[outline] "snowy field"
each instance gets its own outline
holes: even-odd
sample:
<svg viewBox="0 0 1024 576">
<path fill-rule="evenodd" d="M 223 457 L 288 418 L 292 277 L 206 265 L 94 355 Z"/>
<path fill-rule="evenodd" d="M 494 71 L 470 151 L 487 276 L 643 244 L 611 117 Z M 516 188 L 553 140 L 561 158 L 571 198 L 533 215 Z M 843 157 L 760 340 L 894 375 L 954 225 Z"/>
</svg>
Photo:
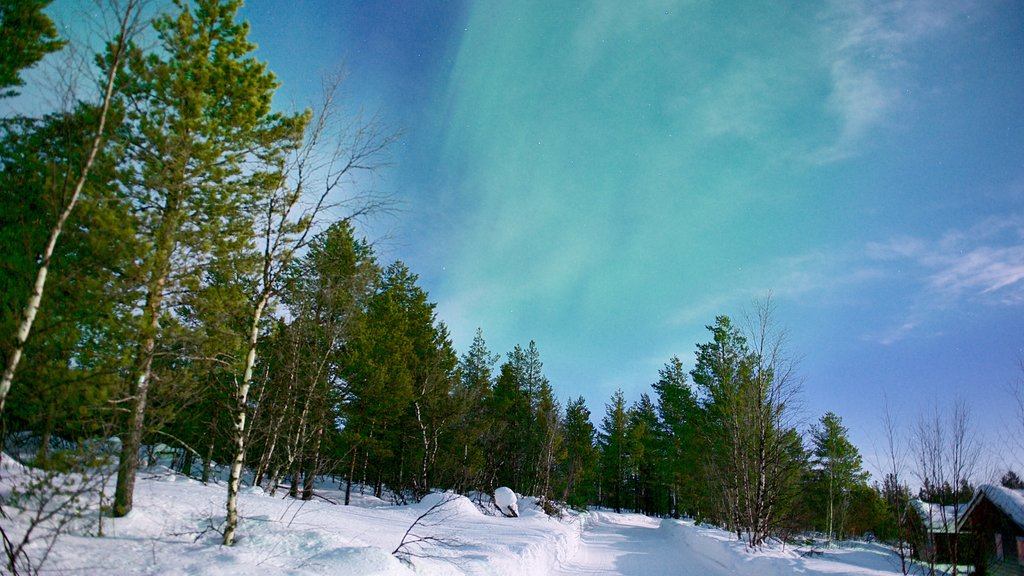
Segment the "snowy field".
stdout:
<svg viewBox="0 0 1024 576">
<path fill-rule="evenodd" d="M 778 575 L 799 573 L 810 575 L 878 575 L 898 573 L 898 560 L 882 546 L 860 544 L 805 557 L 793 547 L 773 547 L 751 552 L 731 534 L 691 522 L 598 511 L 556 519 L 545 516 L 531 499 L 519 500 L 520 518 L 502 517 L 462 496 L 434 494 L 418 504 L 397 507 L 371 497 L 358 496 L 352 506 L 337 505 L 344 498 L 337 486 L 322 485 L 313 501 L 304 502 L 247 489 L 239 498 L 242 518 L 237 545 L 223 548 L 216 530 L 224 518 L 225 485 L 205 485 L 160 467 L 141 472 L 136 486 L 134 510 L 124 519 L 103 518 L 103 537 L 98 537 L 98 502 L 88 503 L 93 511 L 70 527 L 73 533 L 61 537 L 43 567 L 45 573 L 62 574 L 232 575 L 307 574 L 358 575 L 520 575 L 627 574 Z M 434 505 L 438 505 L 406 539 L 427 538 L 409 547 L 405 564 L 392 554 L 412 523 Z M 28 473 L 5 454 L 0 489 L 8 498 L 11 484 Z M 16 537 L 26 528 L 25 516 L 3 519 L 5 531 Z M 30 552 L 40 554 L 41 539 Z"/>
</svg>

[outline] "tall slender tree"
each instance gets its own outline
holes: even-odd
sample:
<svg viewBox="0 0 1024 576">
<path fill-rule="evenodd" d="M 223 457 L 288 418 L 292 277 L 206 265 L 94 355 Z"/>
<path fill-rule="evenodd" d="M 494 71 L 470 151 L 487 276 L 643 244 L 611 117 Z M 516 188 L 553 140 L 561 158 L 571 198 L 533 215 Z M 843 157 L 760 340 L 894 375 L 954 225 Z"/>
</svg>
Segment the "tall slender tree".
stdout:
<svg viewBox="0 0 1024 576">
<path fill-rule="evenodd" d="M 256 48 L 247 39 L 249 25 L 235 21 L 242 0 L 197 0 L 194 4 L 176 0 L 177 13 L 159 18 L 155 23 L 160 49 L 149 54 L 135 53 L 129 62 L 128 73 L 121 76 L 121 95 L 133 141 L 126 163 L 126 191 L 134 200 L 145 250 L 140 260 L 140 306 L 135 359 L 129 382 L 130 416 L 123 439 L 113 512 L 122 516 L 131 510 L 136 469 L 162 316 L 167 308 L 165 300 L 171 288 L 188 286 L 207 263 L 237 253 L 252 240 L 253 230 L 245 212 L 281 178 L 263 162 L 248 167 L 252 158 L 273 156 L 293 141 L 305 118 L 285 117 L 271 112 L 270 105 L 277 82 L 263 64 L 248 55 Z"/>
<path fill-rule="evenodd" d="M 684 513 L 697 514 L 699 488 L 696 473 L 699 461 L 696 440 L 696 427 L 699 416 L 696 399 L 690 386 L 682 362 L 676 355 L 659 371 L 659 379 L 653 386 L 657 396 L 660 435 L 664 443 L 664 458 L 662 464 L 670 490 L 671 513 L 675 518 Z"/>
<path fill-rule="evenodd" d="M 562 483 L 561 499 L 573 507 L 584 508 L 591 502 L 595 495 L 596 472 L 599 454 L 596 449 L 596 430 L 591 420 L 591 414 L 586 405 L 584 398 L 581 396 L 568 402 L 562 422 L 562 434 L 565 446 L 560 464 Z"/>
<path fill-rule="evenodd" d="M 601 500 L 620 513 L 625 502 L 628 467 L 628 431 L 629 415 L 622 390 L 617 390 L 613 395 L 610 403 L 606 405 L 606 413 L 602 420 L 598 438 L 598 444 L 601 455 Z"/>
</svg>

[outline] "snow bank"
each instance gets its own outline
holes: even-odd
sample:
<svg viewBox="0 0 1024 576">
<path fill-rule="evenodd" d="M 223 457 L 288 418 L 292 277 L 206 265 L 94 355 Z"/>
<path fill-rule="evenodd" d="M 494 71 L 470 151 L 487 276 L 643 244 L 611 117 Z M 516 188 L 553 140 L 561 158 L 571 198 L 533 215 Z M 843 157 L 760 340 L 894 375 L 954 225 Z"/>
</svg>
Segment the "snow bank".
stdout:
<svg viewBox="0 0 1024 576">
<path fill-rule="evenodd" d="M 800 572 L 809 576 L 829 574 L 888 575 L 898 572 L 891 552 L 880 546 L 831 550 L 813 558 L 804 558 L 793 547 L 769 546 L 751 552 L 730 533 L 693 523 L 602 511 L 579 514 L 567 511 L 561 519 L 546 516 L 535 498 L 515 498 L 520 517 L 514 520 L 482 511 L 471 499 L 450 493 L 429 495 L 421 502 L 406 506 L 385 505 L 371 496 L 352 496 L 359 505 L 343 506 L 343 489 L 337 484 L 318 483 L 317 499 L 305 502 L 245 489 L 239 496 L 241 520 L 236 546 L 221 547 L 218 528 L 223 525 L 226 488 L 222 485 L 205 485 L 162 468 L 142 472 L 137 480 L 134 510 L 124 518 L 103 518 L 105 537 L 96 538 L 96 523 L 76 527 L 60 540 L 43 569 L 55 573 L 267 575 L 285 574 L 299 576 L 318 574 L 405 576 L 592 574 L 656 574 L 685 572 L 705 575 L 746 574 L 772 576 Z M 436 511 L 411 530 L 414 537 L 423 538 L 408 566 L 391 555 L 412 524 L 435 505 Z M 10 491 L 10 482 L 31 472 L 5 456 L 0 491 Z M 114 487 L 110 481 L 104 502 L 108 504 Z"/>
</svg>

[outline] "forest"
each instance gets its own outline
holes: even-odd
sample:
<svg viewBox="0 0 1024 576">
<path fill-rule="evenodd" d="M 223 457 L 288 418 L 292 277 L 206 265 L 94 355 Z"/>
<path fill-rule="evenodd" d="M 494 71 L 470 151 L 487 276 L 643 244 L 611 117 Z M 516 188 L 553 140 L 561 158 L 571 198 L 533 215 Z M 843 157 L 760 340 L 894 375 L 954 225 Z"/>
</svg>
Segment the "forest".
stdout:
<svg viewBox="0 0 1024 576">
<path fill-rule="evenodd" d="M 6 115 L 0 122 L 0 344 L 5 365 L 0 391 L 4 457 L 30 438 L 37 447 L 29 462 L 34 467 L 85 474 L 103 464 L 116 466 L 116 491 L 108 513 L 121 517 L 132 510 L 135 479 L 148 460 L 170 452 L 177 470 L 206 482 L 221 469 L 229 475 L 222 543 L 231 545 L 239 520 L 234 501 L 243 483 L 312 500 L 316 477 L 337 476 L 349 487 L 397 503 L 413 502 L 438 489 L 485 497 L 501 486 L 541 498 L 547 511 L 598 506 L 658 516 L 689 517 L 723 526 L 755 547 L 772 538 L 814 531 L 835 539 L 870 533 L 883 540 L 900 540 L 913 481 L 926 501 L 961 502 L 973 491 L 978 455 L 962 405 L 922 420 L 911 442 L 902 448 L 890 420 L 891 470 L 873 484 L 840 416 L 829 411 L 807 426 L 800 414 L 800 377 L 769 297 L 743 315 L 708 318 L 707 340 L 694 349 L 694 366 L 668 357 L 648 393 L 629 403 L 621 390 L 606 400 L 604 414 L 592 414 L 584 397 L 562 400 L 544 372 L 541 351 L 533 340 L 501 353 L 489 349 L 482 329 L 461 355 L 416 273 L 400 261 L 383 262 L 358 227 L 364 217 L 388 213 L 394 200 L 374 194 L 370 182 L 387 164 L 398 135 L 379 119 L 344 113 L 338 79 L 326 80 L 321 107 L 287 114 L 271 106 L 278 80 L 255 56 L 238 0 L 177 1 L 170 12 L 154 16 L 137 0 L 111 4 L 117 30 L 103 40 L 89 78 L 57 95 L 63 107 L 34 116 Z M 25 89 L 22 73 L 41 59 L 68 49 L 37 0 L 2 0 L 0 77 L 5 98 Z"/>
</svg>

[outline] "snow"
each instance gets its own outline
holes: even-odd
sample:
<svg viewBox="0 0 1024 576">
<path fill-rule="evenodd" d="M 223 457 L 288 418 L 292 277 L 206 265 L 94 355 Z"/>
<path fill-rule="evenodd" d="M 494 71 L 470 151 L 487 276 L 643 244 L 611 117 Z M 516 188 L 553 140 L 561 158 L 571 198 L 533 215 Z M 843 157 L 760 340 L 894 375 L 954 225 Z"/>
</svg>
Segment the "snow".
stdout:
<svg viewBox="0 0 1024 576">
<path fill-rule="evenodd" d="M 914 499 L 909 502 L 920 517 L 925 528 L 931 532 L 953 532 L 955 521 L 965 516 L 967 508 L 965 504 L 943 506 L 939 504 L 925 502 L 919 499 Z"/>
<path fill-rule="evenodd" d="M 977 492 L 968 509 L 973 507 L 983 494 L 994 504 L 1008 515 L 1019 525 L 1024 527 L 1024 490 L 1012 489 L 997 485 L 984 484 L 979 487 Z"/>
<path fill-rule="evenodd" d="M 517 503 L 517 496 L 509 487 L 500 487 L 494 490 L 494 501 L 499 510 L 506 514 L 514 517 L 519 515 Z"/>
<path fill-rule="evenodd" d="M 859 543 L 852 547 L 829 549 L 814 557 L 803 557 L 804 550 L 774 543 L 757 550 L 750 550 L 732 534 L 713 527 L 696 525 L 693 521 L 651 518 L 642 515 L 595 512 L 589 520 L 577 554 L 551 574 L 562 576 L 585 574 L 612 574 L 631 575 L 689 573 L 710 576 L 745 574 L 764 576 L 802 574 L 845 574 L 863 576 L 899 574 L 898 560 L 891 551 L 879 545 Z"/>
<path fill-rule="evenodd" d="M 602 511 L 563 514 L 562 518 L 547 517 L 532 497 L 518 497 L 519 519 L 498 515 L 488 497 L 470 499 L 449 493 L 428 495 L 421 503 L 400 507 L 354 492 L 352 506 L 343 506 L 343 486 L 324 480 L 318 484 L 317 499 L 304 502 L 254 489 L 243 490 L 239 497 L 241 519 L 236 546 L 224 547 L 216 530 L 224 521 L 225 484 L 205 484 L 158 467 L 139 473 L 132 512 L 122 519 L 102 518 L 103 537 L 97 537 L 99 501 L 91 502 L 93 513 L 71 525 L 56 545 L 45 566 L 46 572 L 63 573 L 261 575 L 283 574 L 297 576 L 328 573 L 339 575 L 491 575 L 658 574 L 687 572 L 715 576 L 728 574 L 777 575 L 787 574 L 880 576 L 898 573 L 898 558 L 883 546 L 864 544 L 829 550 L 813 558 L 800 555 L 807 550 L 773 544 L 751 551 L 731 533 L 685 520 L 661 519 Z M 31 473 L 5 454 L 0 471 L 0 494 L 7 497 L 12 486 Z M 417 517 L 421 522 L 409 532 L 406 563 L 392 554 Z M 16 536 L 25 527 L 24 516 L 15 516 L 15 524 L 3 519 L 5 529 Z M 113 489 L 111 477 L 103 505 L 109 505 Z M 419 518 L 436 505 L 435 513 Z"/>
</svg>

